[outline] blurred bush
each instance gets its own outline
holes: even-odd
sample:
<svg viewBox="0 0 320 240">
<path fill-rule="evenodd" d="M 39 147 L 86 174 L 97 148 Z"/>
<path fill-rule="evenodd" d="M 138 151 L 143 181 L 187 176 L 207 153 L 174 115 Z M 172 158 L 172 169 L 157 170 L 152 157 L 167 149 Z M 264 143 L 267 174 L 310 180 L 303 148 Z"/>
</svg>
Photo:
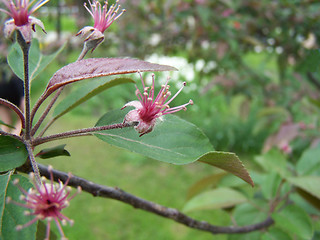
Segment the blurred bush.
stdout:
<svg viewBox="0 0 320 240">
<path fill-rule="evenodd" d="M 200 126 L 210 138 L 217 149 L 250 152 L 259 152 L 268 136 L 275 133 L 284 122 L 301 122 L 318 126 L 317 109 L 310 103 L 310 99 L 316 101 L 319 97 L 320 83 L 317 65 L 311 68 L 313 59 L 318 57 L 311 51 L 318 47 L 317 40 L 320 34 L 318 26 L 320 14 L 320 2 L 312 0 L 297 1 L 277 0 L 211 1 L 207 0 L 167 1 L 124 0 L 120 2 L 127 11 L 106 35 L 106 40 L 94 56 L 101 57 L 127 56 L 154 60 L 153 55 L 184 59 L 186 68 L 181 67 L 174 59 L 172 65 L 180 68 L 180 74 L 173 77 L 172 81 L 182 82 L 187 79 L 189 89 L 180 103 L 191 97 L 195 103 L 187 112 L 184 117 Z M 83 1 L 60 1 L 62 12 L 62 32 L 71 31 L 74 35 L 75 25 L 90 24 L 82 7 Z M 100 96 L 106 104 L 101 111 L 111 108 L 108 99 L 122 96 L 119 105 L 126 101 L 120 93 L 107 93 Z M 74 24 L 63 19 L 69 14 L 79 14 L 81 8 L 80 16 Z M 97 105 L 93 101 L 101 103 L 101 100 L 92 100 L 90 107 Z M 49 7 L 56 8 L 56 3 L 50 3 Z M 54 27 L 52 21 L 48 26 Z M 80 40 L 77 46 L 81 47 Z"/>
</svg>

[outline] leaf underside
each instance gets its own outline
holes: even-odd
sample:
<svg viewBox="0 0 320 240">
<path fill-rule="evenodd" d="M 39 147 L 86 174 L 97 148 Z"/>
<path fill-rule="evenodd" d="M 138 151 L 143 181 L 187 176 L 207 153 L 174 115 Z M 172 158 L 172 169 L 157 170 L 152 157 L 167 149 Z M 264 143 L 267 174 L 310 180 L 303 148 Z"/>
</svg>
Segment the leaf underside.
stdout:
<svg viewBox="0 0 320 240">
<path fill-rule="evenodd" d="M 177 69 L 170 66 L 151 63 L 142 60 L 125 58 L 89 58 L 91 59 L 86 59 L 72 63 L 62 68 L 56 72 L 50 80 L 46 89 L 45 96 L 48 96 L 57 89 L 65 85 L 78 81 L 86 79 L 107 76 L 125 74 L 140 72 L 168 71 L 176 71 Z"/>
</svg>

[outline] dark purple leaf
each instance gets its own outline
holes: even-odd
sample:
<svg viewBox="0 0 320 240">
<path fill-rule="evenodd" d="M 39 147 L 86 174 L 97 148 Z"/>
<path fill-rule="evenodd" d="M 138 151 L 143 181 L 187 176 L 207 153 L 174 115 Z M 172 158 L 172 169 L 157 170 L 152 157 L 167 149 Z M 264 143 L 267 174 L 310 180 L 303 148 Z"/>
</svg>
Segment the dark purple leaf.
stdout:
<svg viewBox="0 0 320 240">
<path fill-rule="evenodd" d="M 122 58 L 92 58 L 75 62 L 68 65 L 62 68 L 55 73 L 51 79 L 47 87 L 46 92 L 47 96 L 60 87 L 61 87 L 70 83 L 90 78 L 100 77 L 114 75 L 125 74 L 139 72 L 170 71 L 176 71 L 177 69 L 171 66 L 155 64 L 140 60 L 136 59 Z"/>
</svg>

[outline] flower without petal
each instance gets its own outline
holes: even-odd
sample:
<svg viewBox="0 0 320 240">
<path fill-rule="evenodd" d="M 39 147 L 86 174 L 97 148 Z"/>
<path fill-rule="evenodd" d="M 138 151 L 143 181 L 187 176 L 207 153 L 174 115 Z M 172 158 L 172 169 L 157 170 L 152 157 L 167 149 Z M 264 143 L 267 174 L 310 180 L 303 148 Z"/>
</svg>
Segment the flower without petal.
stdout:
<svg viewBox="0 0 320 240">
<path fill-rule="evenodd" d="M 43 23 L 40 20 L 33 17 L 30 15 L 50 0 L 40 0 L 33 5 L 34 1 L 29 2 L 29 0 L 16 0 L 15 4 L 13 0 L 1 0 L 6 6 L 9 10 L 0 9 L 0 11 L 4 12 L 12 18 L 5 22 L 4 32 L 6 37 L 10 38 L 14 31 L 19 30 L 24 39 L 27 43 L 31 42 L 32 38 L 32 31 L 35 31 L 35 25 L 38 25 L 45 32 Z"/>
<path fill-rule="evenodd" d="M 85 39 L 85 43 L 89 45 L 86 48 L 94 50 L 100 43 L 104 41 L 104 31 L 116 20 L 124 13 L 124 9 L 118 14 L 121 6 L 119 5 L 117 0 L 115 4 L 112 4 L 108 10 L 108 2 L 106 0 L 102 8 L 99 1 L 95 0 L 89 0 L 90 10 L 85 3 L 84 5 L 92 17 L 94 21 L 94 27 L 88 26 L 81 29 L 76 35 L 81 37 Z"/>
<path fill-rule="evenodd" d="M 143 93 L 136 87 L 136 94 L 139 101 L 132 101 L 124 105 L 123 109 L 129 106 L 132 106 L 136 108 L 127 113 L 124 119 L 124 123 L 140 122 L 135 128 L 141 136 L 148 133 L 152 131 L 155 125 L 156 125 L 157 119 L 161 119 L 162 115 L 170 114 L 182 110 L 186 110 L 186 106 L 190 104 L 192 105 L 194 101 L 190 100 L 188 103 L 175 107 L 170 108 L 169 104 L 182 90 L 186 84 L 184 81 L 183 85 L 177 93 L 171 98 L 171 93 L 169 90 L 168 79 L 165 85 L 162 86 L 157 96 L 155 96 L 154 92 L 154 88 L 155 82 L 154 75 L 152 75 L 152 87 L 145 87 L 144 81 L 140 73 L 140 75 L 143 87 Z"/>
<path fill-rule="evenodd" d="M 53 177 L 52 168 L 50 165 L 48 169 L 52 177 L 51 178 L 50 183 L 46 183 L 46 179 L 43 177 L 40 187 L 35 180 L 32 172 L 30 176 L 34 183 L 37 188 L 32 188 L 27 191 L 23 189 L 19 184 L 18 186 L 18 181 L 14 182 L 15 186 L 16 184 L 23 194 L 19 199 L 25 203 L 17 202 L 13 201 L 11 198 L 7 198 L 8 203 L 12 202 L 14 204 L 19 206 L 24 207 L 31 211 L 26 214 L 35 216 L 32 220 L 22 225 L 15 226 L 17 230 L 20 230 L 31 225 L 39 220 L 47 220 L 46 239 L 49 239 L 50 231 L 50 224 L 52 220 L 55 222 L 61 235 L 63 239 L 66 239 L 60 223 L 64 226 L 67 221 L 72 225 L 73 221 L 62 214 L 61 211 L 65 208 L 69 206 L 69 202 L 76 194 L 69 196 L 71 191 L 67 185 L 71 177 L 71 173 L 65 183 L 59 182 L 59 184 L 53 182 Z M 82 190 L 79 186 L 78 193 Z"/>
</svg>

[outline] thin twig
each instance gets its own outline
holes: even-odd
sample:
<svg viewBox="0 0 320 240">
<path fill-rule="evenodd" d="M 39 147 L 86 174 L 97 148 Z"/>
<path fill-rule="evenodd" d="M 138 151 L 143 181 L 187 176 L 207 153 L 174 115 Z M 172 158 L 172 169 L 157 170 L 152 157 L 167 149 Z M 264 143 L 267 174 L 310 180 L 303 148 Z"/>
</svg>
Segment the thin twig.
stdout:
<svg viewBox="0 0 320 240">
<path fill-rule="evenodd" d="M 74 176 L 69 181 L 68 185 L 76 188 L 80 186 L 82 190 L 91 194 L 96 197 L 110 198 L 116 200 L 126 203 L 136 208 L 141 209 L 172 220 L 192 228 L 209 232 L 213 234 L 227 234 L 246 233 L 255 231 L 265 229 L 272 225 L 274 222 L 270 216 L 263 221 L 255 224 L 243 226 L 216 226 L 204 221 L 199 221 L 188 216 L 176 209 L 166 207 L 161 205 L 138 197 L 124 191 L 118 188 L 114 188 L 97 184 L 80 177 Z M 64 182 L 68 179 L 68 174 L 64 172 L 56 170 L 52 170 L 55 182 L 59 179 Z M 50 173 L 45 165 L 38 164 L 41 174 L 49 179 L 50 177 Z M 28 172 L 27 168 L 20 170 L 24 172 Z"/>
<path fill-rule="evenodd" d="M 41 137 L 34 139 L 33 144 L 33 146 L 35 146 L 51 141 L 67 138 L 80 136 L 87 135 L 87 134 L 95 132 L 100 131 L 115 129 L 119 128 L 132 127 L 138 124 L 138 122 L 134 122 L 132 123 L 122 123 L 109 125 L 96 127 L 74 130 L 57 134 L 50 135 L 45 137 Z"/>
<path fill-rule="evenodd" d="M 4 105 L 8 107 L 16 113 L 20 119 L 22 126 L 23 130 L 25 127 L 25 119 L 23 114 L 19 108 L 15 105 L 9 101 L 6 100 L 2 98 L 0 98 L 0 104 Z"/>
<path fill-rule="evenodd" d="M 54 104 L 60 95 L 62 91 L 65 88 L 63 87 L 59 89 L 58 90 L 45 110 L 38 121 L 33 128 L 31 132 L 32 137 L 36 132 L 48 114 Z"/>
</svg>

